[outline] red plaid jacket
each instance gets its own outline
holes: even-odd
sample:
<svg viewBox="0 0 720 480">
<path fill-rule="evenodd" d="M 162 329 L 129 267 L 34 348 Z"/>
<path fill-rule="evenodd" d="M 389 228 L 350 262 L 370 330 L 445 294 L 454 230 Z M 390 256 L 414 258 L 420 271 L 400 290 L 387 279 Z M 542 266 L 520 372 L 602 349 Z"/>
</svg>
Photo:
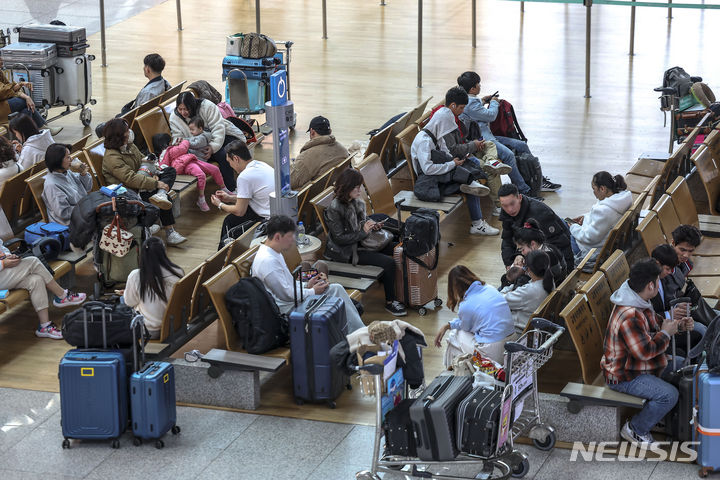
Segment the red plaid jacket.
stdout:
<svg viewBox="0 0 720 480">
<path fill-rule="evenodd" d="M 659 375 L 667 364 L 667 358 L 664 354 L 670 342 L 670 337 L 663 332 L 652 309 L 641 310 L 634 307 L 615 305 L 611 314 L 604 342 L 604 352 L 601 363 L 606 383 L 616 383 L 630 381 L 639 375 L 651 373 Z"/>
</svg>

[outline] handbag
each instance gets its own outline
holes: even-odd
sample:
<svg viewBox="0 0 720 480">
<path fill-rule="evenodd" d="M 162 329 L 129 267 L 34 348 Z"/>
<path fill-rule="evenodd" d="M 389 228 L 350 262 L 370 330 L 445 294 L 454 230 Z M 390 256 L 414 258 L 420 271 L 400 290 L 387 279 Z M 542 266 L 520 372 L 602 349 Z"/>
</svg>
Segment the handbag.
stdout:
<svg viewBox="0 0 720 480">
<path fill-rule="evenodd" d="M 115 197 L 112 200 L 113 209 L 115 212 L 112 222 L 103 228 L 102 234 L 99 243 L 99 248 L 117 257 L 124 257 L 130 250 L 134 235 L 120 226 L 120 216 L 116 210 Z"/>
<path fill-rule="evenodd" d="M 52 222 L 37 222 L 27 226 L 24 235 L 24 239 L 29 245 L 33 245 L 42 238 L 52 238 L 58 241 L 62 251 L 70 250 L 69 233 L 69 227 L 67 226 Z"/>
<path fill-rule="evenodd" d="M 379 230 L 371 231 L 367 237 L 361 241 L 362 248 L 367 250 L 378 251 L 382 250 L 392 241 L 393 237 L 392 233 L 384 229 Z"/>
</svg>

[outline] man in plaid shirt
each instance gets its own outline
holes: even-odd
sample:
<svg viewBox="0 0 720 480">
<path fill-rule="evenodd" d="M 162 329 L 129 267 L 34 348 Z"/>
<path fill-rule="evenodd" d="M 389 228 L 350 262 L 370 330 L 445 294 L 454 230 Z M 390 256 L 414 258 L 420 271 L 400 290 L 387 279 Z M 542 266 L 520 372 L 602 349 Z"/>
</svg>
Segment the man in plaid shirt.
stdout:
<svg viewBox="0 0 720 480">
<path fill-rule="evenodd" d="M 678 399 L 678 389 L 660 378 L 665 371 L 669 371 L 668 360 L 665 354 L 672 336 L 677 333 L 680 322 L 688 328 L 692 328 L 692 318 L 685 318 L 681 320 L 663 319 L 661 326 L 649 300 L 658 294 L 658 280 L 662 269 L 654 259 L 644 259 L 631 267 L 629 278 L 610 298 L 614 306 L 607 328 L 601 365 L 606 382 L 612 390 L 647 399 L 643 409 L 623 426 L 620 434 L 626 440 L 633 443 L 650 443 L 655 442 L 649 430 L 662 419 L 675 405 Z"/>
</svg>

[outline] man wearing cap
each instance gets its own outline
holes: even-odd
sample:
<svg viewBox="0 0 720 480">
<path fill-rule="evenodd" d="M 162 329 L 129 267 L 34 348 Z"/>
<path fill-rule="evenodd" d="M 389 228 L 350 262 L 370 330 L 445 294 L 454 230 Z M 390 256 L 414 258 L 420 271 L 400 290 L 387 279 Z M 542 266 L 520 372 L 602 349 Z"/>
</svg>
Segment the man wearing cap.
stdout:
<svg viewBox="0 0 720 480">
<path fill-rule="evenodd" d="M 296 159 L 291 165 L 290 176 L 292 190 L 301 188 L 341 162 L 348 157 L 348 150 L 340 144 L 331 133 L 329 120 L 322 116 L 316 116 L 311 121 L 307 131 L 310 135 L 310 139 L 301 149 Z"/>
</svg>

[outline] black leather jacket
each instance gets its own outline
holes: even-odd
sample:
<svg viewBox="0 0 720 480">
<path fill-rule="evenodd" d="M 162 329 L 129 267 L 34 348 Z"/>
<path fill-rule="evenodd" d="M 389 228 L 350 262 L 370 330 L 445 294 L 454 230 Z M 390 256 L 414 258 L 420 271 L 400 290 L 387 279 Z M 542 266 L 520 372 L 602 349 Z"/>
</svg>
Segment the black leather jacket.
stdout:
<svg viewBox="0 0 720 480">
<path fill-rule="evenodd" d="M 344 203 L 335 198 L 325 212 L 325 220 L 329 232 L 325 252 L 325 257 L 333 261 L 344 262 L 351 262 L 360 242 L 368 236 L 363 227 L 366 220 L 365 205 L 359 198 L 348 203 Z"/>
</svg>

